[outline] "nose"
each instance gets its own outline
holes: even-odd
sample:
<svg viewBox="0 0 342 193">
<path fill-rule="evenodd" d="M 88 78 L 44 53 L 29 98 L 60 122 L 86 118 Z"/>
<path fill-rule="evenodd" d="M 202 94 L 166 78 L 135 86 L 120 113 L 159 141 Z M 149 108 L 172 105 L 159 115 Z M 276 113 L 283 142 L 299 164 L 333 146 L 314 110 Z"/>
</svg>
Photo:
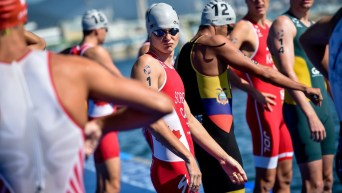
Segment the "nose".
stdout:
<svg viewBox="0 0 342 193">
<path fill-rule="evenodd" d="M 164 39 L 168 40 L 171 39 L 172 35 L 168 32 L 164 35 Z"/>
</svg>

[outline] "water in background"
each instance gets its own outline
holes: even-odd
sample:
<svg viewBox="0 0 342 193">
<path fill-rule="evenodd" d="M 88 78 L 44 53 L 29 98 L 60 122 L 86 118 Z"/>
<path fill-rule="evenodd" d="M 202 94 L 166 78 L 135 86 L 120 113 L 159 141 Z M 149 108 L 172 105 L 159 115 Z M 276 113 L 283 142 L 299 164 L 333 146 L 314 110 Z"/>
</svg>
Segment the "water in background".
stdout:
<svg viewBox="0 0 342 193">
<path fill-rule="evenodd" d="M 235 132 L 238 144 L 239 145 L 243 161 L 244 168 L 247 174 L 249 181 L 254 181 L 255 177 L 255 171 L 253 162 L 252 151 L 252 143 L 250 131 L 247 125 L 245 118 L 246 99 L 247 97 L 245 93 L 237 89 L 233 89 L 233 109 Z M 140 129 L 135 129 L 137 130 L 121 132 L 120 131 L 119 136 L 121 151 L 129 153 L 142 158 L 151 159 L 151 152 L 142 134 Z M 293 178 L 291 184 L 291 192 L 296 193 L 301 191 L 301 180 L 299 171 L 294 159 L 293 166 Z M 119 61 L 115 62 L 116 65 L 125 76 L 129 77 L 132 66 L 136 59 L 131 59 L 129 60 Z M 339 181 L 335 173 L 334 174 L 334 184 L 333 193 L 337 193 L 342 192 L 342 185 Z M 338 128 L 336 125 L 336 136 L 338 136 Z M 337 117 L 335 117 L 336 123 L 338 122 Z M 337 147 L 337 141 L 336 144 Z"/>
</svg>

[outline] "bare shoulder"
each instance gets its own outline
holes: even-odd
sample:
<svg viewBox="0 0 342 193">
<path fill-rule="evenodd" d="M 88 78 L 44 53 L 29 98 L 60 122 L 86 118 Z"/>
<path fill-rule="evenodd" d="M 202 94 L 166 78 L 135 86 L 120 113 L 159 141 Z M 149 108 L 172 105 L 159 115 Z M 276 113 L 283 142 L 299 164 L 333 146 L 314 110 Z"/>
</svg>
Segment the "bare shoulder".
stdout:
<svg viewBox="0 0 342 193">
<path fill-rule="evenodd" d="M 278 29 L 282 28 L 283 29 L 294 28 L 294 24 L 293 23 L 289 17 L 284 15 L 282 15 L 280 16 L 274 20 L 272 24 L 271 29 Z"/>
<path fill-rule="evenodd" d="M 239 21 L 235 24 L 233 32 L 236 30 L 239 31 L 246 30 L 250 31 L 249 30 L 251 26 L 250 27 L 250 22 L 246 20 L 243 19 Z"/>
<path fill-rule="evenodd" d="M 107 52 L 107 51 L 103 46 L 99 45 L 92 47 L 87 50 L 90 50 L 94 52 Z"/>
<path fill-rule="evenodd" d="M 241 20 L 234 26 L 234 30 L 230 33 L 229 38 L 233 43 L 239 47 L 241 47 L 242 44 L 246 42 L 254 42 L 255 37 L 256 38 L 254 34 L 255 34 L 253 30 L 252 26 L 250 22 L 246 20 Z"/>
<path fill-rule="evenodd" d="M 80 56 L 76 55 L 67 55 L 63 54 L 55 53 L 50 52 L 51 57 L 52 61 L 60 62 L 65 63 L 72 63 L 85 62 L 86 60 L 86 63 L 91 62 L 90 60 Z"/>
<path fill-rule="evenodd" d="M 293 37 L 295 36 L 297 31 L 296 28 L 291 20 L 288 16 L 282 15 L 280 16 L 274 20 L 270 28 L 269 38 L 270 37 L 275 37 L 279 35 L 280 34 L 288 34 L 288 35 Z"/>
<path fill-rule="evenodd" d="M 214 48 L 217 47 L 222 47 L 220 46 L 227 44 L 225 43 L 230 43 L 230 42 L 226 36 L 220 35 L 211 35 L 213 36 L 207 35 L 205 35 L 198 39 L 197 43 L 201 45 L 202 45 Z"/>
<path fill-rule="evenodd" d="M 148 65 L 150 68 L 154 68 L 158 67 L 158 60 L 157 60 L 151 56 L 147 54 L 142 54 L 144 55 L 140 56 L 134 64 L 133 66 L 133 70 L 137 69 L 146 68 Z"/>
<path fill-rule="evenodd" d="M 92 56 L 109 56 L 109 54 L 107 50 L 102 46 L 98 45 L 99 46 L 95 46 L 90 48 L 85 51 L 84 55 L 92 58 Z"/>
<path fill-rule="evenodd" d="M 134 78 L 138 77 L 139 75 L 142 76 L 148 76 L 159 77 L 161 74 L 162 70 L 162 66 L 160 65 L 158 60 L 147 54 L 143 54 L 145 55 L 140 56 L 134 64 L 132 69 L 131 76 Z"/>
<path fill-rule="evenodd" d="M 51 53 L 51 64 L 53 68 L 59 68 L 59 69 L 68 71 L 69 70 L 74 70 L 78 72 L 83 70 L 90 66 L 99 66 L 98 64 L 86 58 L 74 55 L 68 55 Z"/>
</svg>

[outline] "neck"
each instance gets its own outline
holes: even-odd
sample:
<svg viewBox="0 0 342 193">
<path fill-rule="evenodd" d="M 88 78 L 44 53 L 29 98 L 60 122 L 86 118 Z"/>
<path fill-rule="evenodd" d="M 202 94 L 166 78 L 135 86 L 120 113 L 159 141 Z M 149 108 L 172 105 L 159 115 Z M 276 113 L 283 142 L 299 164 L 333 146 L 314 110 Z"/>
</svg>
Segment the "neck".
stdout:
<svg viewBox="0 0 342 193">
<path fill-rule="evenodd" d="M 80 44 L 81 45 L 86 44 L 91 46 L 95 46 L 99 45 L 99 43 L 96 37 L 90 35 L 88 36 L 84 36 Z"/>
<path fill-rule="evenodd" d="M 244 17 L 246 18 L 254 23 L 255 23 L 261 26 L 265 26 L 267 21 L 266 15 L 257 14 L 253 14 L 249 12 L 248 12 L 246 16 Z"/>
<path fill-rule="evenodd" d="M 174 51 L 171 53 L 163 53 L 159 51 L 152 46 L 150 46 L 149 52 L 153 53 L 157 58 L 157 59 L 161 61 L 167 65 L 171 67 L 173 66 Z"/>
<path fill-rule="evenodd" d="M 309 8 L 302 8 L 290 7 L 290 12 L 297 18 L 301 21 L 304 22 L 304 23 L 309 21 L 309 19 L 310 13 Z"/>
<path fill-rule="evenodd" d="M 199 29 L 195 37 L 196 38 L 199 36 L 205 35 L 210 36 L 214 36 L 216 34 L 215 27 L 213 26 L 210 26 L 206 27 Z"/>
<path fill-rule="evenodd" d="M 29 49 L 26 44 L 24 37 L 23 31 L 24 30 L 11 28 L 6 31 L 0 31 L 0 60 L 3 61 L 12 61 L 20 59 L 23 55 L 29 51 Z"/>
</svg>

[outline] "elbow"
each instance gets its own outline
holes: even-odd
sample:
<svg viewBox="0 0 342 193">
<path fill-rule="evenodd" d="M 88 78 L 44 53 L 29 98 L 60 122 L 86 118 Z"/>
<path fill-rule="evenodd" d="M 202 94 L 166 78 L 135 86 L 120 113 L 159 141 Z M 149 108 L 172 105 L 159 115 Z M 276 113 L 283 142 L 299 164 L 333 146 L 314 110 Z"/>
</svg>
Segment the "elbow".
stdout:
<svg viewBox="0 0 342 193">
<path fill-rule="evenodd" d="M 43 38 L 39 38 L 39 40 L 37 40 L 37 44 L 35 45 L 37 45 L 37 49 L 40 50 L 44 50 L 46 47 L 46 42 Z"/>
</svg>

